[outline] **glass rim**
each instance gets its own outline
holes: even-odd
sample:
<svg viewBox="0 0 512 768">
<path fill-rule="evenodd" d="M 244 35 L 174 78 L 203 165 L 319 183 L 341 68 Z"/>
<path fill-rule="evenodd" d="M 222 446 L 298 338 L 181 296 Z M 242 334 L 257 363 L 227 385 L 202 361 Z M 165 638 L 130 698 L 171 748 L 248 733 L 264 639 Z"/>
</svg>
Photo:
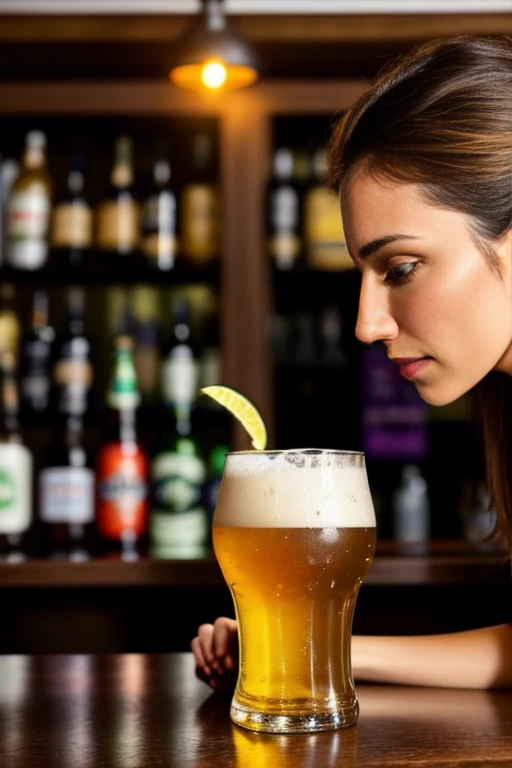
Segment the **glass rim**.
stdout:
<svg viewBox="0 0 512 768">
<path fill-rule="evenodd" d="M 329 449 L 308 448 L 304 449 L 287 449 L 265 450 L 252 450 L 230 451 L 226 452 L 225 456 L 257 456 L 264 455 L 268 456 L 277 455 L 306 455 L 310 456 L 319 455 L 340 455 L 365 456 L 364 451 L 347 450 L 339 449 Z"/>
</svg>

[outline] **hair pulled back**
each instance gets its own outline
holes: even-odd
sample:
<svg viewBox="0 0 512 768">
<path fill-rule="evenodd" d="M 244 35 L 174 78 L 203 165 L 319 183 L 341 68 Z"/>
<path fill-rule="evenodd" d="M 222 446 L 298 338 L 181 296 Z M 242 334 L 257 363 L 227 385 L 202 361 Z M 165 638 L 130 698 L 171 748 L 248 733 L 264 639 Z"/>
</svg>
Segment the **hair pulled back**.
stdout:
<svg viewBox="0 0 512 768">
<path fill-rule="evenodd" d="M 398 182 L 419 184 L 427 202 L 466 214 L 474 240 L 496 271 L 497 265 L 493 246 L 512 226 L 512 39 L 505 37 L 459 37 L 436 40 L 421 45 L 384 68 L 369 88 L 335 126 L 328 148 L 330 184 L 338 191 L 342 191 L 356 168 L 378 177 Z M 498 525 L 508 552 L 512 555 L 512 377 L 491 371 L 475 388 L 476 415 L 481 424 L 485 450 L 488 488 L 498 513 Z"/>
</svg>

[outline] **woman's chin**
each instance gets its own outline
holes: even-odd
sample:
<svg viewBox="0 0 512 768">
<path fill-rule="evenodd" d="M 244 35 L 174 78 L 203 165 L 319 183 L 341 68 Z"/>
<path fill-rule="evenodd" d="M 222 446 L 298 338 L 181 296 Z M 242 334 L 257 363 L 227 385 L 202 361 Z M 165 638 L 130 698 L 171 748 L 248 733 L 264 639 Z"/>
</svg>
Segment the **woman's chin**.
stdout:
<svg viewBox="0 0 512 768">
<path fill-rule="evenodd" d="M 425 386 L 418 384 L 417 389 L 419 396 L 429 405 L 435 407 L 440 407 L 448 405 L 454 402 L 464 395 L 467 390 L 463 390 L 457 389 L 457 391 L 445 389 L 441 387 Z"/>
</svg>

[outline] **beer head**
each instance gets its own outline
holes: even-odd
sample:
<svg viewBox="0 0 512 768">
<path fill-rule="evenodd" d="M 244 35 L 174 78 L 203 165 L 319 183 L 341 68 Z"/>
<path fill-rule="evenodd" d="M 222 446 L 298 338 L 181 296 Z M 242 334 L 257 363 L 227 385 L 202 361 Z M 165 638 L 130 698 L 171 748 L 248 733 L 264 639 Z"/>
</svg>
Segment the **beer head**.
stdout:
<svg viewBox="0 0 512 768">
<path fill-rule="evenodd" d="M 289 451 L 234 452 L 227 455 L 214 521 L 215 526 L 298 528 L 344 528 L 375 527 L 375 516 L 367 478 L 364 453 L 358 452 L 312 449 L 301 449 Z"/>
</svg>

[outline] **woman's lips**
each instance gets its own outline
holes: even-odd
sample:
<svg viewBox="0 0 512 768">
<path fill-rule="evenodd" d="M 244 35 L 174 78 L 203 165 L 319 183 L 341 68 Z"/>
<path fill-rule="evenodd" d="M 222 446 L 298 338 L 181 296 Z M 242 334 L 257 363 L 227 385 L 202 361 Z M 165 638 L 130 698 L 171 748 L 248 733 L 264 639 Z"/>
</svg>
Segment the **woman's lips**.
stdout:
<svg viewBox="0 0 512 768">
<path fill-rule="evenodd" d="M 430 363 L 432 358 L 428 357 L 422 358 L 394 358 L 393 362 L 398 365 L 400 374 L 406 379 L 411 380 L 418 376 L 426 367 Z"/>
</svg>

